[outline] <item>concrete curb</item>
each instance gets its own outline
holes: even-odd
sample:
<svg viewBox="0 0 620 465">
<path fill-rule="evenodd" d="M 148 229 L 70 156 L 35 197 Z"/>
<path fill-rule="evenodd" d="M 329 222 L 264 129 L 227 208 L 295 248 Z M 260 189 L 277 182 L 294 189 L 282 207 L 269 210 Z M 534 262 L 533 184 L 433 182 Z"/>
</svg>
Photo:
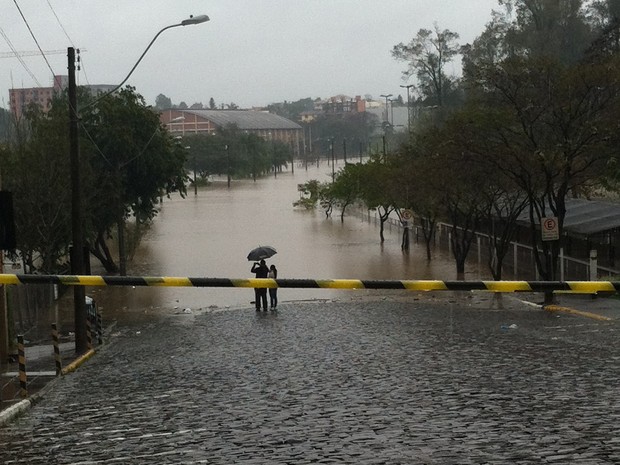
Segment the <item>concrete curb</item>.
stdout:
<svg viewBox="0 0 620 465">
<path fill-rule="evenodd" d="M 573 308 L 556 305 L 546 305 L 542 307 L 545 311 L 571 314 L 588 318 L 600 321 L 612 321 L 613 319 L 605 316 L 590 312 L 578 310 Z"/>
</svg>

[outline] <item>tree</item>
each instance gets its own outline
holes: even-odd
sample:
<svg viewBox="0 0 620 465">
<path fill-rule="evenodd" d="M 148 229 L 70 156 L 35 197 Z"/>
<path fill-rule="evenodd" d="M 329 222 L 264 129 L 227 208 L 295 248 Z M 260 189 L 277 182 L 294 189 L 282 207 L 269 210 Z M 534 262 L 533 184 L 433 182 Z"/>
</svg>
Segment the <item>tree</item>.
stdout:
<svg viewBox="0 0 620 465">
<path fill-rule="evenodd" d="M 447 75 L 445 71 L 446 65 L 451 62 L 460 51 L 457 42 L 459 35 L 446 29 L 440 30 L 436 23 L 434 30 L 420 29 L 417 34 L 408 44 L 400 43 L 393 47 L 392 55 L 395 59 L 408 63 L 408 69 L 403 73 L 406 78 L 414 76 L 418 79 L 418 88 L 425 100 L 440 107 L 444 105 L 456 82 L 456 78 Z"/>
<path fill-rule="evenodd" d="M 343 155 L 344 146 L 341 142 L 345 139 L 349 142 L 349 146 L 356 143 L 367 143 L 375 130 L 379 118 L 376 115 L 366 112 L 353 113 L 342 116 L 338 115 L 321 115 L 312 123 L 312 134 L 313 140 L 312 145 L 319 148 L 324 153 L 330 152 L 330 144 L 334 143 L 334 151 L 335 155 Z"/>
<path fill-rule="evenodd" d="M 203 180 L 210 175 L 230 175 L 234 177 L 250 177 L 255 178 L 273 170 L 274 166 L 278 169 L 282 166 L 286 166 L 291 157 L 291 148 L 287 145 L 280 142 L 271 142 L 267 141 L 256 134 L 242 132 L 233 124 L 220 129 L 215 135 L 206 136 L 201 134 L 183 136 L 180 146 L 188 146 L 188 161 L 192 164 L 185 167 L 190 171 L 195 168 Z"/>
<path fill-rule="evenodd" d="M 360 165 L 357 171 L 359 190 L 358 194 L 360 198 L 365 204 L 368 209 L 377 211 L 379 215 L 380 225 L 379 233 L 381 244 L 385 241 L 384 233 L 385 223 L 396 207 L 395 190 L 395 184 L 392 175 L 392 167 L 381 159 L 381 157 L 376 156 L 371 158 L 368 162 Z"/>
<path fill-rule="evenodd" d="M 163 110 L 172 108 L 172 100 L 163 94 L 158 94 L 155 100 L 155 108 L 160 109 L 158 110 Z"/>
<path fill-rule="evenodd" d="M 337 172 L 333 183 L 330 189 L 330 196 L 332 205 L 338 206 L 341 211 L 341 222 L 343 222 L 346 208 L 354 202 L 358 198 L 360 189 L 360 180 L 361 164 L 348 164 Z"/>
<path fill-rule="evenodd" d="M 186 155 L 184 149 L 176 144 L 159 120 L 158 115 L 145 105 L 144 98 L 128 86 L 119 92 L 105 97 L 95 106 L 87 107 L 81 114 L 83 128 L 89 137 L 89 143 L 82 143 L 82 154 L 87 156 L 95 178 L 88 184 L 95 194 L 89 205 L 90 218 L 92 225 L 91 251 L 109 271 L 118 271 L 105 241 L 110 237 L 114 227 L 118 227 L 119 241 L 124 237 L 124 223 L 132 215 L 138 227 L 152 220 L 156 215 L 160 197 L 175 192 L 185 193 L 185 182 L 187 177 L 183 168 Z M 124 261 L 124 250 L 121 250 L 121 261 Z"/>
<path fill-rule="evenodd" d="M 466 181 L 478 192 L 477 201 L 481 220 L 489 238 L 488 266 L 495 280 L 502 280 L 503 263 L 517 232 L 517 220 L 527 205 L 527 196 L 511 178 L 497 168 L 493 160 L 495 155 L 494 147 L 486 144 L 486 130 L 492 123 L 493 113 L 488 112 L 485 107 L 478 107 L 470 103 L 449 117 L 443 130 L 445 140 L 450 140 L 460 153 L 462 158 L 452 161 L 459 166 L 468 165 Z M 463 163 L 466 156 L 467 163 Z"/>
<path fill-rule="evenodd" d="M 26 269 L 31 272 L 38 271 L 52 274 L 66 272 L 67 268 L 66 259 L 71 241 L 70 192 L 67 180 L 69 176 L 68 115 L 68 107 L 60 98 L 54 97 L 49 115 L 44 115 L 38 106 L 33 105 L 28 108 L 25 115 L 27 138 L 13 140 L 3 156 L 3 188 L 13 192 L 17 245 L 17 249 L 25 264 Z"/>
<path fill-rule="evenodd" d="M 217 106 L 212 96 L 209 100 L 209 109 L 213 110 L 217 109 Z"/>
<path fill-rule="evenodd" d="M 310 180 L 303 184 L 298 184 L 298 190 L 300 193 L 300 199 L 292 203 L 294 207 L 301 206 L 308 210 L 316 208 L 317 203 L 319 199 L 320 184 L 318 180 Z"/>
<path fill-rule="evenodd" d="M 471 88 L 477 91 L 476 97 L 485 105 L 489 117 L 484 132 L 487 153 L 494 153 L 488 160 L 513 181 L 528 197 L 532 237 L 538 270 L 544 279 L 554 279 L 557 275 L 558 254 L 561 242 L 541 242 L 538 226 L 543 217 L 557 216 L 561 238 L 566 210 L 565 200 L 568 195 L 579 196 L 592 191 L 609 171 L 609 160 L 618 153 L 614 143 L 620 96 L 620 84 L 617 79 L 619 67 L 618 58 L 608 46 L 610 41 L 594 41 L 579 62 L 574 63 L 572 56 L 544 54 L 547 46 L 527 52 L 527 40 L 514 41 L 513 48 L 524 52 L 510 54 L 495 62 L 479 60 L 474 72 L 467 75 Z M 548 11 L 534 9 L 534 2 L 514 2 L 521 7 L 521 23 L 529 27 L 538 24 Z M 569 30 L 574 30 L 575 10 L 572 2 L 571 19 Z M 554 37 L 565 37 L 566 31 L 554 32 Z M 507 34 L 504 44 L 512 37 Z"/>
<path fill-rule="evenodd" d="M 305 111 L 310 111 L 314 109 L 314 101 L 310 98 L 305 98 L 294 102 L 286 102 L 269 104 L 267 108 L 270 113 L 273 113 L 294 121 L 300 121 L 300 114 Z"/>
<path fill-rule="evenodd" d="M 10 112 L 6 109 L 0 108 L 0 141 L 6 141 L 9 139 L 11 128 L 13 118 Z"/>
</svg>

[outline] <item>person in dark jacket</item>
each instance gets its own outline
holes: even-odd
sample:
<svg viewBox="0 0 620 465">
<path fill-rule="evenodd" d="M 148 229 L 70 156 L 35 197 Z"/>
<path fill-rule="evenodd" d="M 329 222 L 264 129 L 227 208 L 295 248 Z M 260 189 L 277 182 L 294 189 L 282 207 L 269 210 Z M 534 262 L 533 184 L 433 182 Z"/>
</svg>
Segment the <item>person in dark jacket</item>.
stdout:
<svg viewBox="0 0 620 465">
<path fill-rule="evenodd" d="M 255 292 L 255 299 L 256 311 L 261 311 L 261 303 L 264 310 L 266 311 L 268 310 L 267 303 L 267 288 L 254 288 Z M 256 278 L 267 278 L 269 271 L 264 259 L 259 262 L 255 262 L 251 268 L 251 272 L 256 274 Z"/>
</svg>

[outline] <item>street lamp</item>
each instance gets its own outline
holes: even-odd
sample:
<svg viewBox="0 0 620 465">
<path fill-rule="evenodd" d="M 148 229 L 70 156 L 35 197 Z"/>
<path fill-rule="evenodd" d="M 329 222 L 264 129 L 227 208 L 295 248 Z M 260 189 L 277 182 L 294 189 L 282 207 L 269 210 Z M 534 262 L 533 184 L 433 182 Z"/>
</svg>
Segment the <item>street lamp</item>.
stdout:
<svg viewBox="0 0 620 465">
<path fill-rule="evenodd" d="M 407 100 L 408 120 L 408 132 L 411 132 L 411 111 L 410 92 L 410 88 L 415 86 L 411 84 L 408 85 L 400 85 L 401 88 L 406 88 L 407 90 Z"/>
<path fill-rule="evenodd" d="M 207 15 L 199 15 L 194 17 L 190 15 L 190 18 L 184 20 L 179 23 L 167 26 L 161 29 L 154 37 L 139 58 L 123 81 L 114 88 L 101 95 L 94 101 L 88 104 L 87 107 L 94 105 L 103 98 L 119 89 L 129 78 L 132 74 L 155 41 L 164 31 L 175 27 L 199 24 L 210 20 Z"/>
<path fill-rule="evenodd" d="M 75 71 L 75 51 L 74 47 L 68 47 L 68 88 L 69 110 L 70 117 L 69 126 L 70 166 L 71 190 L 72 239 L 71 258 L 71 274 L 76 275 L 83 275 L 85 269 L 84 248 L 82 225 L 80 175 L 79 144 L 78 139 L 78 123 L 79 119 L 77 103 L 77 91 Z M 85 288 L 81 285 L 74 285 L 74 317 L 76 354 L 86 353 L 87 347 L 85 296 Z M 161 29 L 154 37 L 124 80 L 113 89 L 101 95 L 96 99 L 88 103 L 84 108 L 92 106 L 108 95 L 116 91 L 126 82 L 159 35 L 166 30 L 174 27 L 198 24 L 208 21 L 208 15 L 198 15 Z"/>
<path fill-rule="evenodd" d="M 392 98 L 392 94 L 388 94 L 386 95 L 382 94 L 381 97 L 385 98 L 385 112 L 386 116 L 385 119 L 388 123 L 389 121 L 388 104 L 388 100 L 391 96 Z"/>
</svg>

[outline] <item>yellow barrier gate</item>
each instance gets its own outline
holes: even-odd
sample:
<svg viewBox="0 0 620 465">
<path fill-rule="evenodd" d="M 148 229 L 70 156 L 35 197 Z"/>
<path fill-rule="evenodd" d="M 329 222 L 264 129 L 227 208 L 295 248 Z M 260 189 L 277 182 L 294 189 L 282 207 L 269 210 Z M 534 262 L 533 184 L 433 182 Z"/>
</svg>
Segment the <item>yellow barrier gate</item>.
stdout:
<svg viewBox="0 0 620 465">
<path fill-rule="evenodd" d="M 252 288 L 300 288 L 345 289 L 398 289 L 416 291 L 478 291 L 501 292 L 549 292 L 560 291 L 566 293 L 595 294 L 600 292 L 607 293 L 617 293 L 620 289 L 620 281 L 453 281 L 431 280 L 368 280 L 346 279 L 246 279 L 194 277 L 151 277 L 121 276 L 59 275 L 32 275 L 0 274 L 0 284 L 10 285 L 51 283 L 72 286 L 161 286 L 184 287 L 229 287 Z"/>
</svg>

